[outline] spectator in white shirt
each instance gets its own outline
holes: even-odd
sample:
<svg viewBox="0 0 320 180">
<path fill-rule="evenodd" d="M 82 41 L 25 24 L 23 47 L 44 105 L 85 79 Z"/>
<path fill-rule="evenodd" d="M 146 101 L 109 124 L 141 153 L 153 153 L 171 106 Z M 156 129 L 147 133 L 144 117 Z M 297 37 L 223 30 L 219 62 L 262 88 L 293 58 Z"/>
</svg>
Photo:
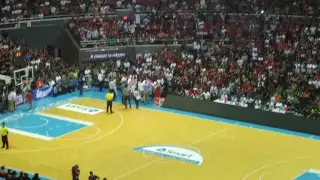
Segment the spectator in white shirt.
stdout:
<svg viewBox="0 0 320 180">
<path fill-rule="evenodd" d="M 141 95 L 139 90 L 137 89 L 136 88 L 133 92 L 133 95 L 136 106 L 137 110 L 139 107 L 139 102 L 141 98 Z"/>
<path fill-rule="evenodd" d="M 114 99 L 116 99 L 117 93 L 116 79 L 114 79 L 110 81 L 109 84 L 109 89 L 112 93 L 113 91 L 114 97 Z"/>
<path fill-rule="evenodd" d="M 100 72 L 98 75 L 99 87 L 99 92 L 102 92 L 103 83 L 104 81 L 103 82 L 104 78 L 104 74 Z"/>
<path fill-rule="evenodd" d="M 15 90 L 13 90 L 9 93 L 8 98 L 8 106 L 10 107 L 8 107 L 10 112 L 13 112 L 15 108 L 16 93 Z"/>
</svg>

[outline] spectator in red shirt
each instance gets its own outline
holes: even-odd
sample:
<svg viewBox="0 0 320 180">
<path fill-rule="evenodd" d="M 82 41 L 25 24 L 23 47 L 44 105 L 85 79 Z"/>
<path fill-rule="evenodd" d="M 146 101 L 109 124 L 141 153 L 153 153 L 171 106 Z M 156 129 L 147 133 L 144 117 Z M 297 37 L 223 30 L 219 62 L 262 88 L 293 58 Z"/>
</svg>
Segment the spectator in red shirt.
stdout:
<svg viewBox="0 0 320 180">
<path fill-rule="evenodd" d="M 29 107 L 29 111 L 30 110 L 32 109 L 32 105 L 33 97 L 32 92 L 30 89 L 27 93 L 27 97 L 26 95 L 28 104 Z"/>
</svg>

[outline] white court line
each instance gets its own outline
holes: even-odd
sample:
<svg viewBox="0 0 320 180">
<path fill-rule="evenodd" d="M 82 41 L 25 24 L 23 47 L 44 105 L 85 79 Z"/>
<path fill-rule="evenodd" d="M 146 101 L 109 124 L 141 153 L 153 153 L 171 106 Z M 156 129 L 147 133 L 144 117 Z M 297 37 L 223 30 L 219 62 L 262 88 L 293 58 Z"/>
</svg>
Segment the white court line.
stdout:
<svg viewBox="0 0 320 180">
<path fill-rule="evenodd" d="M 246 180 L 247 178 L 253 174 L 254 174 L 259 171 L 268 167 L 273 166 L 279 164 L 288 163 L 286 162 L 301 160 L 307 158 L 305 157 L 296 157 L 294 158 L 288 159 L 277 161 L 273 163 L 267 164 L 263 166 L 256 169 L 255 169 L 243 177 L 242 180 Z"/>
<path fill-rule="evenodd" d="M 283 136 L 296 137 L 306 139 L 311 139 L 315 140 L 314 135 L 312 135 L 309 137 L 305 137 L 297 135 L 280 132 L 272 130 L 263 129 L 256 127 L 244 125 L 241 125 L 239 121 L 234 119 L 230 119 L 232 121 L 234 121 L 234 123 L 227 122 L 223 120 L 216 120 L 205 118 L 207 117 L 192 116 L 182 113 L 171 111 L 172 108 L 165 108 L 169 110 L 167 111 L 161 110 L 162 107 L 152 108 L 144 107 L 140 107 L 138 108 L 161 112 L 168 113 L 181 116 L 190 117 L 197 119 L 204 120 L 208 120 L 225 124 L 233 126 L 248 128 L 250 128 L 259 131 L 271 133 L 279 134 Z M 102 101 L 106 102 L 103 100 L 91 97 L 85 97 L 87 98 Z M 113 102 L 116 104 L 122 104 L 119 102 Z M 216 118 L 218 117 L 212 116 L 209 117 Z M 229 118 L 221 118 L 223 119 L 227 119 Z M 196 115 L 200 113 L 195 113 Z M 250 124 L 249 122 L 248 124 Z M 288 131 L 290 131 L 289 129 Z M 293 130 L 292 132 L 294 132 Z"/>
<path fill-rule="evenodd" d="M 59 136 L 54 137 L 54 139 L 58 139 L 68 135 L 76 132 L 82 130 L 87 127 L 89 126 L 85 126 L 85 127 L 78 128 L 67 132 Z M 88 139 L 87 137 L 86 139 Z"/>
<path fill-rule="evenodd" d="M 49 120 L 46 118 L 42 117 L 39 119 L 45 121 L 45 123 L 39 125 L 33 126 L 13 126 L 16 128 L 28 129 L 37 128 L 45 126 L 49 123 Z"/>
<path fill-rule="evenodd" d="M 261 174 L 259 178 L 259 180 L 262 180 L 264 176 L 265 175 L 269 173 L 270 172 L 266 172 L 262 174 Z"/>
<path fill-rule="evenodd" d="M 39 139 L 47 141 L 50 141 L 57 138 L 61 137 L 79 130 L 84 129 L 82 128 L 78 129 L 74 131 L 70 131 L 70 132 L 58 137 L 53 137 L 41 135 L 34 133 L 29 132 L 15 129 L 13 128 L 9 128 L 9 131 L 15 134 L 17 134 L 30 137 Z M 64 117 L 50 114 L 41 112 L 37 112 L 39 113 L 33 113 L 36 115 L 42 116 L 55 119 L 67 121 L 71 122 L 88 126 L 92 126 L 94 124 L 91 122 L 89 122 L 75 119 L 71 118 Z M 38 126 L 26 127 L 19 127 L 22 128 L 32 128 L 41 127 L 47 125 L 49 122 L 49 120 L 46 120 L 46 123 Z"/>
<path fill-rule="evenodd" d="M 28 132 L 15 129 L 9 128 L 8 129 L 10 133 L 12 133 L 21 135 L 25 136 L 29 136 L 30 137 L 39 139 L 47 141 L 50 141 L 54 139 L 53 137 L 45 136 L 33 133 Z"/>
<path fill-rule="evenodd" d="M 122 178 L 139 170 L 147 167 L 153 164 L 154 163 L 159 161 L 163 159 L 164 158 L 159 158 L 157 159 L 152 161 L 142 166 L 136 168 L 121 175 L 115 178 L 114 180 L 117 180 Z M 192 143 L 191 145 L 194 145 L 204 141 L 207 139 L 212 137 L 218 134 L 223 131 L 228 129 L 229 128 L 226 128 L 222 129 L 214 133 L 213 133 L 210 135 L 200 139 Z"/>
<path fill-rule="evenodd" d="M 47 113 L 41 112 L 37 112 L 39 113 L 35 113 L 36 115 L 43 116 L 55 119 L 67 121 L 75 123 L 84 125 L 88 126 L 92 126 L 94 123 L 83 120 L 76 119 L 72 118 L 65 117 L 63 116 L 59 116 Z"/>
<path fill-rule="evenodd" d="M 303 172 L 294 178 L 292 179 L 295 180 L 301 176 L 308 171 L 305 171 Z"/>
<path fill-rule="evenodd" d="M 305 171 L 311 173 L 320 174 L 320 170 L 312 169 L 307 170 L 309 171 Z"/>
<path fill-rule="evenodd" d="M 289 167 L 285 168 L 279 169 L 281 168 L 274 170 L 270 170 L 272 171 L 265 172 L 259 176 L 259 180 L 262 180 L 265 175 L 271 173 L 271 172 L 275 172 L 282 171 L 284 169 L 289 169 L 287 168 Z"/>
<path fill-rule="evenodd" d="M 115 113 L 119 115 L 120 117 L 120 121 L 121 121 L 119 125 L 111 131 L 98 137 L 91 139 L 85 140 L 79 143 L 75 144 L 71 144 L 64 146 L 56 146 L 47 148 L 39 149 L 35 149 L 17 150 L 4 151 L 1 153 L 5 154 L 20 153 L 42 152 L 56 150 L 67 148 L 73 148 L 73 147 L 82 145 L 90 143 L 95 141 L 100 140 L 107 137 L 112 135 L 114 133 L 118 131 L 122 126 L 124 122 L 124 118 L 122 114 L 115 109 Z"/>
<path fill-rule="evenodd" d="M 132 170 L 127 172 L 128 173 L 125 173 L 118 177 L 113 180 L 117 180 L 120 179 L 128 175 L 141 169 L 145 168 L 149 166 L 155 162 L 157 162 L 161 160 L 161 158 L 159 159 L 157 159 L 150 162 L 142 166 L 136 168 Z"/>
<path fill-rule="evenodd" d="M 207 136 L 192 143 L 191 145 L 194 145 L 204 141 L 207 139 L 208 139 L 222 132 L 223 131 L 227 130 L 229 128 L 224 128 L 216 132 L 212 133 L 211 134 Z"/>
<path fill-rule="evenodd" d="M 314 140 L 315 139 L 313 135 L 312 135 L 309 137 L 305 137 L 297 135 L 284 133 L 276 131 L 271 130 L 263 129 L 256 127 L 244 125 L 241 125 L 240 122 L 234 119 L 229 119 L 232 121 L 234 121 L 234 123 L 227 122 L 223 120 L 216 120 L 205 118 L 207 117 L 192 116 L 185 114 L 177 112 L 171 111 L 172 108 L 165 108 L 169 110 L 167 111 L 166 111 L 159 109 L 162 107 L 156 108 L 140 107 L 138 108 L 145 109 L 153 111 L 156 111 L 164 113 L 168 113 L 181 116 L 190 117 L 197 119 L 204 120 L 208 120 L 228 125 L 240 127 L 247 128 L 259 131 L 277 134 L 283 135 L 281 136 L 296 137 L 306 139 L 310 139 Z M 85 98 L 97 100 L 105 102 L 104 100 L 99 99 L 91 97 L 87 97 Z M 119 102 L 113 102 L 116 104 L 122 104 Z M 209 117 L 216 118 L 215 116 L 211 116 Z M 221 118 L 224 119 L 228 119 L 226 118 Z M 200 113 L 196 113 L 194 114 L 198 114 Z"/>
<path fill-rule="evenodd" d="M 99 135 L 101 131 L 100 128 L 96 127 L 94 127 L 97 131 L 96 130 L 96 134 L 88 136 L 81 138 L 62 138 L 63 137 L 71 133 L 73 133 L 77 131 L 79 131 L 85 128 L 81 128 L 77 130 L 71 132 L 55 138 L 55 139 L 60 138 L 61 138 L 63 139 L 59 139 L 59 140 L 68 141 L 85 140 L 89 139 L 94 138 Z"/>
</svg>

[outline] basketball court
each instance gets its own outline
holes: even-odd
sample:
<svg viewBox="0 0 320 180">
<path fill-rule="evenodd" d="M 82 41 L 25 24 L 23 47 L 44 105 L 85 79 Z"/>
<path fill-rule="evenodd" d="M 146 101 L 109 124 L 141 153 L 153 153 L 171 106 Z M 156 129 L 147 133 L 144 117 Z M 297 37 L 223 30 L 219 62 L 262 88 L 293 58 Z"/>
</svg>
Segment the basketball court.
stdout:
<svg viewBox="0 0 320 180">
<path fill-rule="evenodd" d="M 6 122 L 11 132 L 9 139 L 11 150 L 0 150 L 1 164 L 31 173 L 37 172 L 48 179 L 66 180 L 71 178 L 71 167 L 76 164 L 80 165 L 81 173 L 80 179 L 86 179 L 90 170 L 101 177 L 106 177 L 110 180 L 310 180 L 319 179 L 320 170 L 319 155 L 320 144 L 319 137 L 259 126 L 218 118 L 172 110 L 156 106 L 152 104 L 144 106 L 139 109 L 126 109 L 120 104 L 114 104 L 115 114 L 107 114 L 105 110 L 104 93 L 93 92 L 85 92 L 82 98 L 76 93 L 55 97 L 49 97 L 34 102 L 35 109 L 27 112 L 27 105 L 18 106 L 14 114 L 7 114 L 0 116 L 1 120 Z"/>
</svg>

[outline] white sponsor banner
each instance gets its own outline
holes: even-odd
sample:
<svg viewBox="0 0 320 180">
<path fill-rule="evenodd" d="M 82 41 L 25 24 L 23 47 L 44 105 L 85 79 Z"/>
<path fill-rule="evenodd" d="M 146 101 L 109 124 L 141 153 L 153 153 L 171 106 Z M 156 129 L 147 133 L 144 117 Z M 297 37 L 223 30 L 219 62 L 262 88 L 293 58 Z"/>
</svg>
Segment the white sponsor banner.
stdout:
<svg viewBox="0 0 320 180">
<path fill-rule="evenodd" d="M 187 162 L 192 164 L 201 165 L 203 161 L 203 157 L 202 156 L 199 152 L 189 149 L 183 147 L 171 146 L 162 145 L 158 145 L 156 146 L 147 146 L 134 148 L 133 150 L 146 153 L 149 154 L 151 154 L 159 156 L 176 160 L 181 161 Z"/>
<path fill-rule="evenodd" d="M 77 112 L 90 115 L 95 115 L 104 111 L 104 110 L 91 107 L 83 106 L 84 105 L 71 104 L 67 103 L 69 104 L 65 104 L 57 107 L 64 110 L 65 110 Z"/>
<path fill-rule="evenodd" d="M 17 95 L 15 103 L 16 107 L 18 105 L 20 105 L 24 103 L 24 99 L 22 94 L 18 94 L 20 95 Z"/>
</svg>

